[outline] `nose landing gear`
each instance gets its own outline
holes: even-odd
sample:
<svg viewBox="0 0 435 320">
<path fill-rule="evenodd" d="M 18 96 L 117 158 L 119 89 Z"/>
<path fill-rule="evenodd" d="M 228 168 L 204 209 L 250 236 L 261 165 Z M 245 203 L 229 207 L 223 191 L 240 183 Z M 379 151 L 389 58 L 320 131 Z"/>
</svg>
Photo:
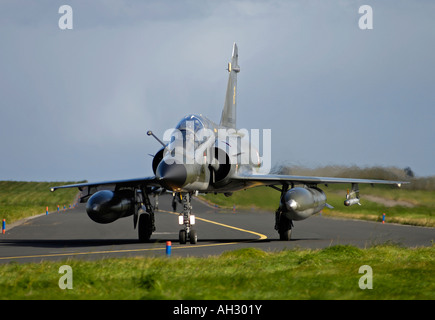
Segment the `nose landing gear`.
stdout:
<svg viewBox="0 0 435 320">
<path fill-rule="evenodd" d="M 195 224 L 195 217 L 191 213 L 192 209 L 191 202 L 192 193 L 182 193 L 181 195 L 183 208 L 183 212 L 179 216 L 179 224 L 184 225 L 184 229 L 179 231 L 179 240 L 180 244 L 186 244 L 188 239 L 192 245 L 197 243 L 197 234 L 196 230 L 193 230 L 191 226 Z"/>
</svg>

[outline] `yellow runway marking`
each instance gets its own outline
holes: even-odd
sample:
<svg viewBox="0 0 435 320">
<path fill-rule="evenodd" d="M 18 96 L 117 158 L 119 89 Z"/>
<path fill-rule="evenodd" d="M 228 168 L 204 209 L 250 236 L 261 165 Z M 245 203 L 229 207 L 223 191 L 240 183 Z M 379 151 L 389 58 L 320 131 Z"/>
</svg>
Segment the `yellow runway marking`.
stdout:
<svg viewBox="0 0 435 320">
<path fill-rule="evenodd" d="M 244 232 L 253 234 L 257 236 L 259 236 L 259 239 L 257 240 L 263 240 L 267 239 L 267 236 L 263 234 L 262 234 L 252 231 L 231 226 L 220 223 L 205 219 L 197 217 L 195 218 L 197 219 L 206 222 L 218 225 L 229 228 Z"/>
<path fill-rule="evenodd" d="M 34 255 L 22 256 L 4 257 L 0 257 L 0 260 L 16 259 L 35 258 L 53 257 L 70 256 L 101 254 L 124 253 L 134 252 L 157 251 L 161 250 L 162 252 L 167 247 L 163 246 L 161 247 L 150 248 L 140 249 L 132 249 L 112 250 L 102 251 L 84 252 L 68 253 L 48 254 Z M 267 239 L 267 236 L 253 231 L 247 230 L 224 224 L 213 221 L 207 219 L 196 217 L 196 219 L 228 228 L 244 232 L 253 234 L 259 237 L 258 241 Z M 176 246 L 172 246 L 172 250 L 192 248 L 209 247 L 215 246 L 234 245 L 241 242 L 229 242 L 227 243 L 210 244 L 196 245 Z M 174 212 L 163 210 L 159 210 L 159 211 L 177 215 L 179 214 Z"/>
<path fill-rule="evenodd" d="M 66 256 L 85 255 L 100 254 L 115 253 L 119 253 L 138 252 L 151 251 L 166 250 L 166 247 L 160 247 L 156 248 L 136 249 L 109 250 L 105 251 L 83 252 L 69 253 L 49 254 L 35 255 L 22 256 L 4 257 L 0 257 L 0 260 L 15 259 L 33 258 L 54 257 Z M 172 246 L 172 250 L 179 249 L 201 247 L 217 246 L 238 244 L 235 242 L 229 242 L 231 243 L 210 244 L 202 245 L 198 245 L 184 246 L 176 247 Z"/>
<path fill-rule="evenodd" d="M 222 226 L 228 228 L 244 232 L 253 234 L 257 236 L 259 236 L 259 239 L 257 240 L 263 240 L 267 239 L 267 236 L 263 234 L 258 233 L 253 231 L 248 230 L 239 228 L 232 226 L 220 223 L 202 218 L 195 216 L 196 219 L 199 220 L 209 223 L 210 223 Z M 178 215 L 178 213 L 176 213 L 164 210 L 159 210 L 162 211 Z"/>
</svg>

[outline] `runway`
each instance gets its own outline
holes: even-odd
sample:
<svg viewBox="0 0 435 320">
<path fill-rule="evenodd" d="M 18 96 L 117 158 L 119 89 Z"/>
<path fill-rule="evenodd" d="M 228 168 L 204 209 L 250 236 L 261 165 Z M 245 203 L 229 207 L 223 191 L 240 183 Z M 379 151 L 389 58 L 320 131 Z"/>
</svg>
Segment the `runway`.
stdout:
<svg viewBox="0 0 435 320">
<path fill-rule="evenodd" d="M 188 256 L 203 257 L 220 254 L 225 251 L 249 247 L 253 247 L 268 251 L 277 251 L 295 248 L 309 248 L 316 249 L 336 245 L 344 245 L 348 244 L 363 248 L 385 243 L 392 243 L 409 247 L 430 246 L 435 238 L 435 228 L 416 227 L 354 220 L 327 218 L 317 215 L 302 221 L 295 221 L 291 241 L 279 241 L 278 233 L 274 229 L 274 213 L 251 210 L 224 210 L 207 205 L 194 198 L 192 203 L 193 211 L 197 218 L 195 228 L 198 234 L 198 243 L 182 245 L 178 243 L 178 215 L 171 210 L 171 195 L 159 197 L 159 210 L 155 213 L 156 225 L 156 232 L 152 235 L 150 243 L 138 243 L 137 232 L 133 227 L 133 217 L 122 218 L 110 224 L 97 224 L 88 218 L 83 204 L 64 212 L 50 214 L 27 220 L 23 223 L 10 229 L 6 228 L 6 234 L 0 235 L 0 264 L 14 261 L 18 263 L 63 260 L 70 258 L 97 259 L 113 257 L 152 256 L 165 256 L 166 241 L 172 241 L 171 257 L 184 257 Z"/>
</svg>

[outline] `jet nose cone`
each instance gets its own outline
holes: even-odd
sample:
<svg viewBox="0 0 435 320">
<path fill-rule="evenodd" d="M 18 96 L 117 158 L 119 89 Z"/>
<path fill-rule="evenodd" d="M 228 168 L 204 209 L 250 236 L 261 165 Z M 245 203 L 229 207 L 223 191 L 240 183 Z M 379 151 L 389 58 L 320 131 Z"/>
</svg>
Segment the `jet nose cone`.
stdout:
<svg viewBox="0 0 435 320">
<path fill-rule="evenodd" d="M 181 188 L 184 184 L 186 180 L 187 176 L 187 171 L 184 165 L 175 163 L 169 164 L 164 161 L 161 161 L 156 170 L 156 175 L 157 179 L 161 180 L 164 185 L 167 189 L 176 189 Z"/>
</svg>

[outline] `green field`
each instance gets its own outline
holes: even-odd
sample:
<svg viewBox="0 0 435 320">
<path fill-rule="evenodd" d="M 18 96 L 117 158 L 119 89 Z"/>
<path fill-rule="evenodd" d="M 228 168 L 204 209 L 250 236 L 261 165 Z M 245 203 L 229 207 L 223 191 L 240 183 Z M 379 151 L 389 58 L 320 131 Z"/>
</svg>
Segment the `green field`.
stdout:
<svg viewBox="0 0 435 320">
<path fill-rule="evenodd" d="M 380 300 L 397 299 L 435 299 L 435 247 L 413 249 L 401 248 L 394 246 L 379 246 L 366 249 L 360 249 L 350 246 L 334 246 L 321 250 L 288 250 L 270 253 L 251 248 L 226 252 L 219 256 L 204 258 L 132 258 L 99 260 L 93 262 L 77 260 L 68 260 L 60 262 L 46 262 L 35 264 L 9 264 L 0 266 L 0 274 L 8 276 L 0 278 L 0 299 L 180 299 L 237 300 L 296 299 L 372 299 Z M 60 289 L 59 280 L 63 274 L 59 274 L 59 268 L 63 265 L 69 265 L 72 270 L 72 289 Z M 372 272 L 372 288 L 361 289 L 359 283 L 368 284 L 367 271 L 359 273 L 360 267 L 370 265 Z"/>
<path fill-rule="evenodd" d="M 390 179 L 395 180 L 410 180 L 412 183 L 401 188 L 378 185 L 374 187 L 367 185 L 360 184 L 360 194 L 362 206 L 355 205 L 347 208 L 343 204 L 348 186 L 342 184 L 336 185 L 332 184 L 327 187 L 318 185 L 326 193 L 328 201 L 335 209 L 325 209 L 321 214 L 325 215 L 381 221 L 384 212 L 386 216 L 386 222 L 391 222 L 423 226 L 435 227 L 435 177 L 419 178 L 408 179 L 403 175 L 403 171 L 396 168 L 373 168 L 323 167 L 325 168 L 311 169 L 297 168 L 290 172 L 282 172 L 295 174 L 325 176 L 352 176 L 356 178 Z M 66 184 L 69 182 L 28 182 L 0 181 L 0 219 L 6 219 L 8 224 L 25 217 L 43 213 L 48 205 L 50 212 L 56 210 L 58 205 L 62 208 L 71 205 L 77 195 L 77 189 L 62 189 L 53 193 L 49 192 L 50 187 L 54 185 Z M 234 205 L 238 208 L 251 209 L 259 209 L 274 212 L 278 206 L 280 195 L 278 191 L 268 187 L 259 187 L 236 192 L 231 197 L 227 197 L 222 194 L 209 194 L 201 196 L 205 200 L 220 207 L 232 209 Z"/>
<path fill-rule="evenodd" d="M 50 192 L 50 187 L 69 183 L 71 182 L 28 182 L 6 181 L 0 181 L 0 219 L 5 219 L 7 224 L 9 224 L 21 219 L 35 215 L 45 213 L 47 206 L 50 212 L 56 211 L 58 204 L 62 210 L 64 205 L 68 207 L 73 204 L 78 193 L 77 188 L 71 189 L 59 190 L 55 193 Z"/>
<path fill-rule="evenodd" d="M 330 185 L 326 187 L 318 185 L 325 193 L 327 197 L 327 202 L 335 208 L 331 210 L 326 208 L 321 213 L 326 216 L 334 216 L 346 218 L 354 218 L 377 221 L 382 221 L 383 212 L 386 214 L 386 222 L 390 222 L 423 226 L 435 227 L 435 191 L 429 190 L 413 190 L 388 186 L 378 186 L 372 187 L 368 185 L 360 185 L 360 190 L 361 206 L 355 205 L 347 208 L 343 205 L 349 185 Z M 237 192 L 228 198 L 222 194 L 209 194 L 202 196 L 206 201 L 224 208 L 232 209 L 234 205 L 238 208 L 251 209 L 259 209 L 273 212 L 277 209 L 279 202 L 280 192 L 274 189 L 267 187 L 258 187 Z M 367 200 L 370 196 L 375 197 L 376 202 L 371 200 Z"/>
<path fill-rule="evenodd" d="M 129 258 L 88 261 L 73 259 L 62 261 L 24 264 L 12 263 L 0 265 L 0 299 L 209 299 L 213 300 L 226 299 L 374 299 L 378 300 L 395 299 L 435 299 L 435 245 L 424 248 L 404 248 L 392 245 L 382 245 L 364 249 L 348 246 L 333 246 L 320 250 L 287 250 L 276 252 L 266 252 L 251 248 L 226 252 L 219 256 L 203 258 Z M 344 186 L 331 186 L 324 189 L 330 204 L 337 208 L 333 210 L 326 210 L 321 214 L 380 220 L 383 212 L 387 213 L 387 222 L 393 221 L 430 226 L 434 226 L 434 191 L 361 186 L 361 200 L 364 206 L 353 206 L 348 208 L 343 206 L 346 190 Z M 48 189 L 63 182 L 10 182 L 0 182 L 0 217 L 12 222 L 27 216 L 43 213 L 47 205 L 50 211 L 55 211 L 57 207 L 71 204 L 77 195 L 77 189 L 59 190 L 52 194 Z M 203 197 L 209 201 L 230 209 L 237 203 L 237 208 L 259 209 L 273 212 L 276 208 L 280 193 L 274 189 L 262 187 L 234 193 L 232 197 L 210 194 Z M 63 265 L 71 266 L 73 273 L 73 289 L 60 289 L 58 283 L 61 276 L 58 269 Z M 358 273 L 360 266 L 369 265 L 373 272 L 373 289 L 360 289 L 359 281 L 363 274 Z M 364 199 L 369 195 L 403 204 L 391 206 Z"/>
</svg>

